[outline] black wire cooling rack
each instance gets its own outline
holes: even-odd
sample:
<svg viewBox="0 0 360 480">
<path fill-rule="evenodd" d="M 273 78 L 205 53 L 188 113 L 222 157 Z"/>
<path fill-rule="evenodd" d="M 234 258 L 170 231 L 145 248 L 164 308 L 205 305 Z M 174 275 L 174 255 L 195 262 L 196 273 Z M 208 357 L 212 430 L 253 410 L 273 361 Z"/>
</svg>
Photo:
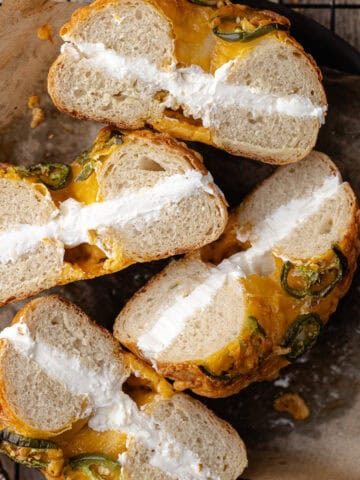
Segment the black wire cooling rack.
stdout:
<svg viewBox="0 0 360 480">
<path fill-rule="evenodd" d="M 342 3 L 339 3 L 339 0 L 328 0 L 327 2 L 319 3 L 315 3 L 307 2 L 298 4 L 297 0 L 268 0 L 273 4 L 275 12 L 277 4 L 281 7 L 287 7 L 296 12 L 302 13 L 306 15 L 306 10 L 317 10 L 323 13 L 328 12 L 329 23 L 325 26 L 333 33 L 337 33 L 337 27 L 336 22 L 338 17 L 337 12 L 340 11 L 345 12 L 360 11 L 360 0 L 353 0 L 348 3 L 343 3 L 345 0 L 341 0 Z M 256 7 L 258 3 L 260 8 L 272 8 L 268 5 L 262 7 L 263 0 L 241 0 L 243 1 L 232 0 L 236 3 L 242 3 L 249 4 Z M 57 1 L 64 1 L 71 2 L 69 1 L 81 2 L 81 0 L 54 0 Z M 314 20 L 319 21 L 315 14 Z M 0 0 L 0 8 L 2 3 L 3 0 Z M 280 11 L 278 12 L 283 14 L 285 13 Z M 83 4 L 87 2 L 83 0 Z M 344 40 L 348 40 L 346 37 Z"/>
<path fill-rule="evenodd" d="M 313 9 L 330 12 L 330 24 L 329 29 L 334 33 L 336 33 L 336 19 L 337 17 L 336 12 L 339 10 L 347 11 L 356 10 L 360 10 L 360 2 L 356 3 L 350 3 L 346 4 L 342 3 L 337 3 L 336 0 L 331 0 L 325 3 L 306 3 L 298 4 L 295 2 L 287 2 L 283 0 L 277 0 L 279 4 L 287 7 L 301 11 L 302 10 Z M 305 11 L 301 13 L 306 13 Z"/>
<path fill-rule="evenodd" d="M 296 0 L 292 2 L 287 1 L 283 0 L 279 0 L 273 3 L 276 3 L 299 11 L 303 10 L 312 9 L 330 12 L 330 25 L 329 27 L 332 32 L 336 34 L 336 13 L 338 10 L 347 11 L 356 10 L 360 10 L 360 1 L 357 2 L 344 4 L 345 3 L 337 3 L 336 0 L 330 0 L 325 3 L 307 3 L 297 4 Z M 0 0 L 0 7 L 2 3 L 2 0 Z M 73 0 L 65 0 L 69 2 Z M 245 5 L 247 2 L 244 0 Z"/>
<path fill-rule="evenodd" d="M 283 0 L 269 0 L 275 5 L 277 4 L 282 6 L 287 7 L 299 12 L 306 14 L 306 10 L 311 9 L 318 10 L 322 12 L 329 12 L 330 22 L 328 26 L 332 33 L 336 33 L 336 21 L 337 17 L 336 12 L 340 10 L 345 11 L 349 11 L 360 10 L 360 0 L 356 0 L 351 3 L 339 3 L 335 0 L 330 0 L 326 2 L 322 3 L 304 3 L 298 4 L 296 0 L 289 1 Z M 237 3 L 245 3 L 243 4 L 251 3 L 246 0 L 243 0 L 243 2 L 234 2 Z M 65 0 L 69 2 L 74 0 Z"/>
</svg>

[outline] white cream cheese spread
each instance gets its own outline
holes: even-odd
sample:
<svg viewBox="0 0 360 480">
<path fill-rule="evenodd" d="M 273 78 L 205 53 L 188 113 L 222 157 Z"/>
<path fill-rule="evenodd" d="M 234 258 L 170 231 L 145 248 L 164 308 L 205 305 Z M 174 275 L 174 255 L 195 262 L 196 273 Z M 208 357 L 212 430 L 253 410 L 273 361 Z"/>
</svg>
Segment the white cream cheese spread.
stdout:
<svg viewBox="0 0 360 480">
<path fill-rule="evenodd" d="M 156 358 L 156 354 L 161 352 L 167 348 L 183 330 L 186 320 L 192 317 L 196 311 L 203 310 L 209 305 L 209 301 L 212 297 L 224 284 L 227 278 L 226 272 L 222 272 L 219 268 L 213 268 L 203 283 L 197 285 L 191 293 L 185 297 L 178 297 L 172 305 L 161 313 L 159 311 L 159 316 L 156 322 L 151 329 L 140 337 L 137 344 L 144 354 L 151 358 Z"/>
<path fill-rule="evenodd" d="M 172 438 L 163 428 L 161 423 L 139 409 L 131 397 L 122 391 L 122 386 L 129 376 L 129 372 L 119 372 L 115 365 L 107 365 L 97 369 L 91 370 L 82 365 L 79 357 L 71 357 L 42 341 L 33 340 L 28 326 L 20 321 L 4 329 L 0 334 L 0 338 L 8 340 L 18 352 L 31 360 L 51 378 L 60 382 L 74 395 L 84 395 L 87 399 L 87 407 L 83 414 L 84 419 L 91 415 L 88 426 L 96 431 L 117 430 L 140 442 L 149 450 L 150 464 L 180 480 L 221 480 L 216 476 L 212 475 L 209 469 L 203 465 L 198 455 Z M 120 456 L 122 461 L 126 461 L 126 452 Z"/>
<path fill-rule="evenodd" d="M 290 235 L 292 231 L 318 210 L 326 201 L 336 195 L 341 184 L 339 176 L 331 176 L 325 180 L 322 186 L 310 195 L 294 199 L 276 209 L 262 222 L 255 226 L 251 232 L 242 235 L 238 234 L 239 240 L 243 242 L 251 239 L 251 246 L 248 250 L 237 253 L 224 260 L 217 266 L 211 269 L 204 282 L 196 286 L 192 292 L 186 297 L 178 297 L 168 309 L 159 309 L 156 321 L 148 331 L 139 337 L 137 344 L 146 357 L 155 361 L 164 350 L 169 348 L 186 326 L 187 322 L 197 313 L 201 312 L 210 306 L 213 298 L 217 291 L 227 282 L 237 280 L 252 274 L 265 275 L 271 274 L 275 267 L 272 251 L 276 245 Z"/>
<path fill-rule="evenodd" d="M 235 60 L 229 61 L 216 70 L 214 75 L 206 72 L 198 65 L 192 65 L 188 67 L 177 68 L 175 64 L 170 65 L 167 69 L 160 69 L 144 57 L 131 58 L 119 55 L 115 50 L 108 48 L 102 43 L 73 42 L 70 37 L 64 37 L 68 42 L 62 45 L 62 51 L 97 70 L 101 70 L 113 78 L 121 80 L 135 80 L 141 83 L 141 90 L 145 98 L 151 97 L 160 91 L 169 92 L 162 104 L 164 108 L 176 109 L 181 106 L 185 114 L 201 120 L 204 127 L 216 126 L 215 109 L 237 106 L 255 112 L 260 112 L 270 115 L 276 113 L 297 117 L 318 117 L 323 123 L 326 107 L 314 105 L 310 98 L 295 94 L 283 96 L 262 92 L 252 87 L 228 83 L 227 79 Z"/>
<path fill-rule="evenodd" d="M 213 180 L 210 174 L 204 176 L 201 172 L 194 170 L 189 170 L 182 174 L 177 174 L 166 177 L 160 180 L 151 188 L 144 188 L 134 191 L 124 191 L 116 198 L 86 205 L 70 198 L 60 204 L 59 209 L 55 210 L 51 221 L 43 225 L 34 225 L 26 224 L 16 225 L 7 231 L 0 233 L 0 263 L 14 262 L 23 254 L 30 251 L 36 247 L 45 239 L 52 239 L 60 241 L 67 247 L 71 248 L 84 243 L 92 243 L 89 237 L 89 231 L 94 231 L 101 234 L 106 227 L 121 227 L 134 221 L 137 228 L 144 223 L 156 220 L 165 206 L 182 201 L 182 199 L 203 191 L 211 195 L 215 194 L 214 188 L 211 184 Z"/>
</svg>

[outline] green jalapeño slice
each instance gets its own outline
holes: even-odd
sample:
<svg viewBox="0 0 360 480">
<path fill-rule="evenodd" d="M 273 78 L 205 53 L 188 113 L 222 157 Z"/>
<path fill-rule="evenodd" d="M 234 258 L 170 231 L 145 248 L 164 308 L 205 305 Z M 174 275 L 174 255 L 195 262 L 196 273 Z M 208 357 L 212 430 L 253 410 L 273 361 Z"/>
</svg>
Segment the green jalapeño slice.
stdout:
<svg viewBox="0 0 360 480">
<path fill-rule="evenodd" d="M 21 166 L 15 167 L 15 171 L 19 176 L 24 177 L 35 177 L 45 185 L 52 190 L 59 190 L 65 187 L 70 179 L 71 175 L 71 166 L 59 163 L 39 163 L 39 164 L 28 167 Z"/>
<path fill-rule="evenodd" d="M 217 0 L 189 0 L 190 2 L 191 3 L 203 6 L 217 7 L 217 4 L 220 2 Z"/>
<path fill-rule="evenodd" d="M 329 294 L 344 278 L 348 270 L 348 263 L 346 258 L 337 245 L 333 247 L 334 258 L 329 266 L 323 267 L 319 264 L 313 264 L 309 265 L 305 264 L 294 264 L 289 261 L 285 262 L 281 271 L 280 280 L 282 287 L 288 295 L 300 299 L 305 297 L 322 298 Z"/>
<path fill-rule="evenodd" d="M 0 447 L 0 451 L 8 456 L 13 460 L 26 466 L 49 471 L 49 473 L 57 473 L 61 469 L 63 456 L 60 447 L 52 441 L 24 437 L 16 433 L 6 430 L 1 430 L 0 435 L 1 440 Z M 55 471 L 52 472 L 53 466 L 53 461 L 59 464 Z"/>
<path fill-rule="evenodd" d="M 97 454 L 86 454 L 82 455 L 79 455 L 70 459 L 70 466 L 73 471 L 78 471 L 84 474 L 88 480 L 120 480 L 121 476 L 121 465 L 120 463 L 105 455 Z"/>
<path fill-rule="evenodd" d="M 291 352 L 287 354 L 286 358 L 291 361 L 294 361 L 311 348 L 316 342 L 322 330 L 323 326 L 320 316 L 315 313 L 306 314 L 298 316 L 290 326 L 286 334 L 283 346 L 286 348 L 291 348 Z"/>
<path fill-rule="evenodd" d="M 279 23 L 273 22 L 262 25 L 256 25 L 246 18 L 241 18 L 230 15 L 228 16 L 218 16 L 213 21 L 213 33 L 220 38 L 229 42 L 248 42 L 277 30 L 280 31 L 285 31 L 289 29 L 288 25 L 286 25 Z"/>
</svg>

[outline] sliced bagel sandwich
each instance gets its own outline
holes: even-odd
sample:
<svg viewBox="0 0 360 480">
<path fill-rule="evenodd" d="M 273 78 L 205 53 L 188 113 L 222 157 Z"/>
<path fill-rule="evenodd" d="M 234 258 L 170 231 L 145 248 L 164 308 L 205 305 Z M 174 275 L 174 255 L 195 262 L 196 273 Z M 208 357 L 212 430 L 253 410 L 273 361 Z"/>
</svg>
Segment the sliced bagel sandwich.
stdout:
<svg viewBox="0 0 360 480">
<path fill-rule="evenodd" d="M 350 286 L 358 254 L 358 205 L 350 185 L 342 181 L 339 171 L 325 154 L 313 152 L 298 164 L 281 167 L 254 190 L 232 214 L 224 234 L 217 241 L 198 252 L 170 264 L 135 295 L 120 313 L 115 323 L 114 334 L 122 344 L 141 357 L 152 363 L 160 374 L 175 380 L 174 387 L 180 390 L 188 388 L 201 395 L 219 397 L 233 394 L 254 381 L 272 378 L 277 375 L 280 368 L 295 360 L 315 343 L 325 324 Z"/>
<path fill-rule="evenodd" d="M 169 384 L 145 364 L 129 353 L 124 353 L 111 335 L 95 324 L 74 305 L 55 295 L 33 300 L 18 313 L 11 325 L 0 333 L 0 374 L 1 436 L 0 449 L 15 460 L 40 469 L 50 479 L 90 480 L 94 479 L 115 480 L 158 480 L 177 479 L 182 480 L 205 479 L 236 480 L 247 464 L 245 448 L 237 433 L 225 422 L 217 418 L 199 402 L 183 394 L 175 393 Z"/>
<path fill-rule="evenodd" d="M 41 164 L 28 168 L 3 164 L 0 170 L 0 304 L 23 298 L 56 285 L 115 272 L 133 263 L 154 260 L 198 248 L 218 238 L 225 227 L 227 219 L 226 202 L 201 162 L 201 156 L 168 136 L 144 130 L 125 134 L 106 128 L 101 130 L 91 150 L 79 156 L 71 166 L 60 164 Z"/>
<path fill-rule="evenodd" d="M 290 21 L 270 11 L 259 11 L 246 6 L 228 4 L 218 8 L 216 1 L 164 0 L 98 0 L 89 6 L 78 9 L 60 31 L 64 42 L 61 54 L 49 71 L 48 90 L 56 106 L 61 110 L 74 116 L 108 123 L 121 128 L 138 128 L 147 124 L 182 139 L 204 142 L 233 153 L 275 164 L 291 163 L 305 157 L 315 145 L 319 128 L 326 111 L 326 98 L 321 82 L 321 74 L 314 61 L 289 34 Z"/>
</svg>

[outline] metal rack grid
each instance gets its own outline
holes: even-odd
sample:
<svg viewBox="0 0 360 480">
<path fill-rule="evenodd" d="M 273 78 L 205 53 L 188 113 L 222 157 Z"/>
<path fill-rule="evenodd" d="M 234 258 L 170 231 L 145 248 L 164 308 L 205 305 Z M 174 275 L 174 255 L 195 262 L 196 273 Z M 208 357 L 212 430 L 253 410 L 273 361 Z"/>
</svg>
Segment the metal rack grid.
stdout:
<svg viewBox="0 0 360 480">
<path fill-rule="evenodd" d="M 349 3 L 344 3 L 344 0 L 330 0 L 321 3 L 321 0 L 313 1 L 315 0 L 302 0 L 298 3 L 299 0 L 268 0 L 274 3 L 287 7 L 299 12 L 306 14 L 306 10 L 316 10 L 324 14 L 329 14 L 329 23 L 327 26 L 333 33 L 337 33 L 337 11 L 348 12 L 355 11 L 360 12 L 360 0 L 345 0 Z M 79 2 L 84 0 L 64 0 L 66 1 L 72 1 Z M 322 23 L 320 18 L 313 18 L 321 23 Z M 344 39 L 352 43 L 349 38 Z M 246 0 L 242 2 L 246 4 Z M 65 1 L 63 0 L 56 0 L 59 1 Z M 90 0 L 87 2 L 90 3 Z M 314 3 L 310 2 L 314 1 Z"/>
<path fill-rule="evenodd" d="M 273 2 L 287 7 L 306 14 L 306 10 L 312 9 L 320 11 L 323 13 L 330 12 L 330 22 L 329 27 L 332 32 L 336 34 L 337 28 L 336 30 L 337 12 L 340 11 L 356 11 L 360 12 L 360 0 L 353 0 L 352 3 L 337 3 L 340 1 L 334 0 L 329 0 L 323 3 L 311 3 L 311 0 L 306 3 L 297 3 L 297 0 L 268 0 Z M 90 3 L 90 0 L 87 2 L 83 0 L 54 0 L 57 1 L 65 1 L 69 2 L 72 1 L 77 2 Z M 2 4 L 2 0 L 0 0 L 0 8 Z M 244 0 L 245 5 L 247 0 Z"/>
<path fill-rule="evenodd" d="M 319 10 L 323 12 L 330 11 L 330 30 L 334 33 L 336 33 L 336 20 L 337 16 L 336 13 L 338 10 L 347 11 L 356 10 L 360 11 L 360 1 L 355 0 L 353 3 L 339 3 L 335 0 L 330 0 L 325 3 L 297 3 L 297 0 L 288 1 L 284 0 L 269 0 L 292 9 L 301 11 L 302 10 L 312 9 Z M 80 0 L 65 0 L 68 1 L 82 1 Z M 247 0 L 244 0 L 245 5 Z"/>
<path fill-rule="evenodd" d="M 297 10 L 302 11 L 300 10 L 314 9 L 319 10 L 324 12 L 329 11 L 330 13 L 330 30 L 334 33 L 336 33 L 336 19 L 337 17 L 336 12 L 340 10 L 346 11 L 355 10 L 360 10 L 360 2 L 356 3 L 337 3 L 336 0 L 330 0 L 325 3 L 303 3 L 299 4 L 295 2 L 297 1 L 289 2 L 283 0 L 279 0 L 275 3 Z"/>
</svg>

